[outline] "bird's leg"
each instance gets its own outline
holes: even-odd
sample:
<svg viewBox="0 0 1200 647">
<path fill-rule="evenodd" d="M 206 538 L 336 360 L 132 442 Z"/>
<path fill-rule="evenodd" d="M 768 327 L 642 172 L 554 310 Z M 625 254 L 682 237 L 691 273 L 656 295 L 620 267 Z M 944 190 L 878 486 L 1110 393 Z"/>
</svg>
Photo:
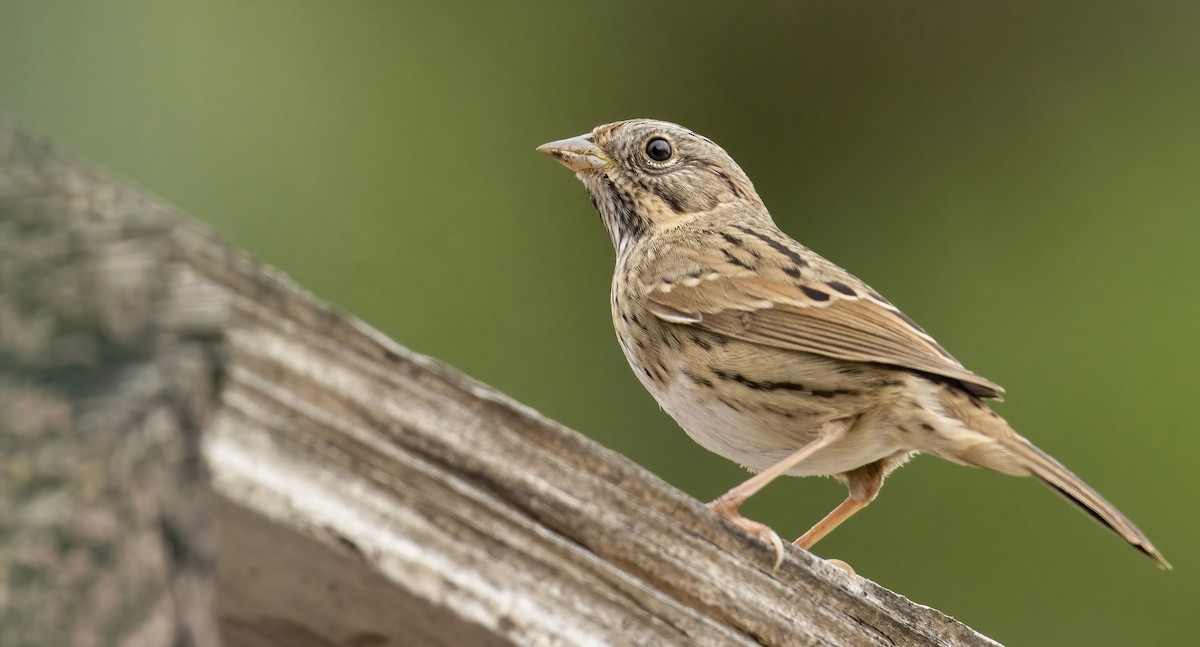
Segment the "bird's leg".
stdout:
<svg viewBox="0 0 1200 647">
<path fill-rule="evenodd" d="M 808 550 L 820 540 L 847 519 L 870 503 L 876 496 L 882 484 L 885 473 L 883 462 L 879 461 L 844 474 L 850 486 L 850 496 L 793 543 L 797 546 Z"/>
<path fill-rule="evenodd" d="M 850 496 L 803 535 L 794 541 L 794 545 L 808 550 L 822 538 L 855 513 L 869 504 L 870 499 L 862 500 Z"/>
<path fill-rule="evenodd" d="M 827 423 L 822 429 L 820 436 L 775 464 L 732 489 L 707 505 L 711 510 L 752 534 L 773 545 L 776 550 L 775 569 L 781 564 L 783 556 L 783 545 L 777 534 L 769 527 L 741 516 L 738 511 L 744 502 L 776 478 L 784 474 L 822 449 L 842 439 L 852 423 L 853 419 L 843 419 Z"/>
</svg>

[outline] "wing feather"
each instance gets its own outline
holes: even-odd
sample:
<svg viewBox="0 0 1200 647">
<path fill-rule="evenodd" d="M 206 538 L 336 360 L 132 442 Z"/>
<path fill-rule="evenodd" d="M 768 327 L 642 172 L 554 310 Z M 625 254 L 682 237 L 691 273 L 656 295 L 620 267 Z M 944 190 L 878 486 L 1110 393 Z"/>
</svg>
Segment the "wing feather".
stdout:
<svg viewBox="0 0 1200 647">
<path fill-rule="evenodd" d="M 960 363 L 891 304 L 877 298 L 862 282 L 830 264 L 824 274 L 837 270 L 841 275 L 824 278 L 858 286 L 853 295 L 826 289 L 812 296 L 818 283 L 811 276 L 795 281 L 760 270 L 752 273 L 736 267 L 712 267 L 701 280 L 684 283 L 667 281 L 665 291 L 661 280 L 646 287 L 652 313 L 669 322 L 693 326 L 752 343 L 812 353 L 840 359 L 890 365 L 949 378 L 958 382 L 979 397 L 997 397 L 1003 388 L 963 367 Z"/>
</svg>

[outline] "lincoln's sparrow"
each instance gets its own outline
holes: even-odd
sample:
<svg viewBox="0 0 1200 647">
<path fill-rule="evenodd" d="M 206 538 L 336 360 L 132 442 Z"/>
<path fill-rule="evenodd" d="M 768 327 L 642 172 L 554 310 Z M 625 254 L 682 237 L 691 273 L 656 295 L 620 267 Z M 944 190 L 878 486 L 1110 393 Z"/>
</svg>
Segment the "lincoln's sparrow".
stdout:
<svg viewBox="0 0 1200 647">
<path fill-rule="evenodd" d="M 1170 566 L 1138 528 L 1090 487 L 1015 431 L 982 400 L 997 397 L 1001 387 L 967 370 L 907 316 L 863 282 L 780 232 L 741 168 L 714 142 L 675 124 L 649 120 L 633 120 L 598 126 L 590 134 L 546 144 L 538 148 L 577 173 L 600 215 L 618 256 L 612 286 L 612 312 L 618 340 L 638 379 L 698 444 L 759 473 L 709 504 L 715 512 L 776 546 L 779 559 L 783 544 L 769 527 L 740 516 L 738 507 L 778 475 L 832 475 L 848 485 L 849 497 L 794 543 L 807 549 L 874 498 L 887 474 L 919 451 L 1017 476 L 1034 475 L 1165 568 Z"/>
</svg>

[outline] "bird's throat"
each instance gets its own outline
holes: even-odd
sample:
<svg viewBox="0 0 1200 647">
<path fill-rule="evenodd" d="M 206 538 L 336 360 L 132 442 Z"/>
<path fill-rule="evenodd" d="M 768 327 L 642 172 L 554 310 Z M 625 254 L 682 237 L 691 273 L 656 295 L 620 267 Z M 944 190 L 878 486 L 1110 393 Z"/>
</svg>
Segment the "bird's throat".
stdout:
<svg viewBox="0 0 1200 647">
<path fill-rule="evenodd" d="M 591 177 L 581 177 L 587 188 L 593 204 L 600 215 L 612 243 L 618 254 L 647 233 L 649 226 L 647 219 L 637 211 L 632 195 L 622 189 L 608 175 L 595 175 Z"/>
</svg>

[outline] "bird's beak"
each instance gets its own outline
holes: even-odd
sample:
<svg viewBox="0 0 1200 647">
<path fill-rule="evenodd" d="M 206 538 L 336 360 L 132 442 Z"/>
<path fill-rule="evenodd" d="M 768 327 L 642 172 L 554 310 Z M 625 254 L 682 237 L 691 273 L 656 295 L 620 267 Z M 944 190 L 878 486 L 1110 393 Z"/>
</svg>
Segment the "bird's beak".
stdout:
<svg viewBox="0 0 1200 647">
<path fill-rule="evenodd" d="M 587 134 L 547 143 L 537 147 L 537 150 L 550 156 L 565 166 L 576 172 L 599 170 L 609 165 L 609 160 L 601 148 L 594 144 L 592 134 Z"/>
</svg>

